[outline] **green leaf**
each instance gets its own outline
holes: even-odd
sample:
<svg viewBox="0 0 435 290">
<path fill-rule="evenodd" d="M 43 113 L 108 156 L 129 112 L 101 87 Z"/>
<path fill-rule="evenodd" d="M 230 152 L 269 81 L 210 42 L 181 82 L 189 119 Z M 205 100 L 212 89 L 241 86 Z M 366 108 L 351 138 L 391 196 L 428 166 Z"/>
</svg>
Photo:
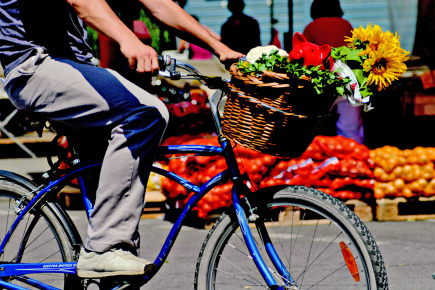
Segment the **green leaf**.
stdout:
<svg viewBox="0 0 435 290">
<path fill-rule="evenodd" d="M 360 86 L 360 92 L 363 98 L 368 97 L 366 96 L 371 96 L 372 94 L 372 92 L 370 90 L 367 86 Z"/>
<path fill-rule="evenodd" d="M 337 90 L 338 95 L 343 96 L 345 89 L 344 87 L 336 87 L 336 92 Z"/>
<path fill-rule="evenodd" d="M 354 69 L 353 71 L 356 77 L 359 84 L 361 85 L 367 78 L 364 74 L 364 73 L 363 69 Z"/>
</svg>

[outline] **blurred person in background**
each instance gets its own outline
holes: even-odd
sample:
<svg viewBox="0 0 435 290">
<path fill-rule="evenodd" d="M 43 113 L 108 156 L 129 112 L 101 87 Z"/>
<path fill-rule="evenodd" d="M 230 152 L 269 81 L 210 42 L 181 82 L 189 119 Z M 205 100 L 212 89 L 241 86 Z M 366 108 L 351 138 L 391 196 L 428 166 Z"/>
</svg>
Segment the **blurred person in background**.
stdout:
<svg viewBox="0 0 435 290">
<path fill-rule="evenodd" d="M 261 45 L 259 24 L 257 20 L 243 13 L 245 6 L 244 0 L 229 0 L 227 7 L 232 14 L 222 26 L 221 31 L 221 41 L 233 50 L 246 54 L 253 48 Z"/>
<path fill-rule="evenodd" d="M 210 51 L 206 50 L 199 46 L 194 44 L 189 43 L 182 39 L 181 39 L 179 44 L 179 48 L 178 49 L 181 53 L 187 49 L 190 53 L 188 55 L 189 59 L 200 60 L 205 60 L 210 59 L 212 58 L 212 54 Z M 204 25 L 203 26 L 212 36 L 218 40 L 222 40 L 221 39 L 220 35 L 216 33 L 211 29 Z M 199 18 L 195 15 L 191 15 L 193 18 L 199 22 Z"/>
<path fill-rule="evenodd" d="M 311 7 L 311 16 L 313 21 L 306 26 L 303 33 L 307 40 L 312 43 L 319 45 L 327 44 L 333 47 L 345 46 L 345 36 L 351 37 L 353 28 L 349 22 L 341 17 L 344 15 L 339 0 L 313 0 Z M 335 104 L 335 109 L 339 116 L 336 125 L 337 135 L 341 135 L 353 139 L 359 143 L 364 144 L 364 129 L 362 115 L 362 106 L 354 107 L 345 99 L 340 98 Z"/>
</svg>

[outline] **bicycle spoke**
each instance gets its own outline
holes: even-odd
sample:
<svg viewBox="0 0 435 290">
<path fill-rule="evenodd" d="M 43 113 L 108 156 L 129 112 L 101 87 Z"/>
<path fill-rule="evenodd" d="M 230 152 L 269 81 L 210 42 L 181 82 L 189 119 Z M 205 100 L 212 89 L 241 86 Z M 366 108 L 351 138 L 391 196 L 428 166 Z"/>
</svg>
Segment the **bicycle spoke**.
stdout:
<svg viewBox="0 0 435 290">
<path fill-rule="evenodd" d="M 283 257 L 288 264 L 287 266 L 287 270 L 288 270 L 291 276 L 293 276 L 291 267 L 290 266 L 288 261 L 292 258 L 290 257 L 288 257 L 283 243 L 284 235 L 284 231 L 282 221 L 281 222 L 281 230 L 282 228 L 281 238 L 277 231 L 274 221 L 271 219 L 270 219 L 276 235 L 277 235 L 282 251 L 283 252 L 285 256 Z M 286 283 L 287 284 L 290 282 L 281 275 L 280 275 L 274 271 L 272 272 L 281 278 L 280 279 Z M 290 236 L 290 240 L 292 240 L 292 236 Z"/>
<path fill-rule="evenodd" d="M 384 269 L 379 272 L 372 259 L 379 262 L 379 252 L 375 245 L 370 234 L 366 228 L 354 228 L 363 225 L 349 209 L 339 204 L 329 196 L 316 190 L 296 186 L 278 189 L 280 194 L 271 195 L 269 201 L 263 196 L 256 202 L 251 202 L 257 206 L 260 219 L 255 222 L 256 230 L 250 227 L 258 247 L 259 253 L 265 262 L 268 270 L 279 288 L 288 289 L 320 289 L 324 290 L 371 289 L 384 289 L 386 280 L 381 279 L 381 287 L 378 287 L 377 275 L 385 275 Z M 256 286 L 248 285 L 249 281 L 253 284 L 259 283 L 268 286 L 262 274 L 256 266 L 246 245 L 240 231 L 239 219 L 232 213 L 220 218 L 208 236 L 201 252 L 206 254 L 199 259 L 196 284 L 197 290 L 235 290 L 255 288 Z M 349 267 L 343 255 L 351 256 L 354 266 Z M 259 190 L 263 194 L 268 192 Z M 282 265 L 286 269 L 279 269 Z"/>
<path fill-rule="evenodd" d="M 334 281 L 326 284 L 322 284 L 321 288 L 322 287 L 327 286 L 336 286 L 339 284 L 333 284 L 331 283 L 335 283 L 342 280 L 348 279 L 350 277 L 347 275 L 345 276 L 344 276 L 340 278 L 335 279 Z M 352 284 L 354 285 L 347 285 L 347 287 L 355 287 L 366 286 L 366 284 L 358 285 Z M 360 271 L 360 273 L 363 273 L 363 271 Z M 315 285 L 311 286 L 314 287 L 314 286 Z"/>
<path fill-rule="evenodd" d="M 324 277 L 316 283 L 311 287 L 307 289 L 307 290 L 315 286 L 316 285 L 317 285 L 321 282 L 325 280 L 331 276 L 345 267 L 347 265 L 343 265 L 343 266 L 337 269 L 328 275 Z"/>
<path fill-rule="evenodd" d="M 241 271 L 241 272 L 249 277 L 256 282 L 256 285 L 263 285 L 253 277 L 239 267 L 237 266 L 233 263 L 224 257 L 221 256 L 221 258 L 223 258 L 225 260 L 237 269 Z M 218 270 L 220 269 L 215 269 Z"/>
<path fill-rule="evenodd" d="M 43 231 L 29 243 L 28 242 L 26 246 L 23 250 L 23 254 L 33 243 L 35 243 L 38 238 L 41 237 L 44 232 L 48 229 L 50 228 L 46 227 L 47 228 Z M 42 244 L 34 248 L 29 251 L 26 252 L 26 254 L 27 254 L 37 249 L 53 240 L 54 238 L 51 240 L 49 240 Z M 22 253 L 20 256 L 18 252 L 17 255 L 13 260 L 15 260 L 22 257 L 23 255 Z"/>
<path fill-rule="evenodd" d="M 244 281 L 251 283 L 253 283 L 253 282 L 246 279 L 237 275 L 231 273 L 218 269 L 216 269 L 216 270 L 225 274 L 229 276 L 232 276 Z M 253 284 L 251 285 L 258 286 L 262 286 L 263 288 L 267 288 L 267 287 L 260 284 Z M 233 285 L 237 285 L 237 284 L 230 284 L 220 283 L 218 284 Z M 238 285 L 242 285 L 243 284 L 239 284 Z M 245 284 L 244 286 L 246 286 Z"/>
<path fill-rule="evenodd" d="M 248 254 L 247 254 L 238 248 L 229 243 L 226 243 L 235 250 L 239 252 L 247 257 L 252 260 L 253 260 L 252 256 Z"/>
<path fill-rule="evenodd" d="M 7 213 L 6 223 L 5 232 L 4 236 L 6 236 L 7 232 L 9 228 L 9 222 L 10 212 L 12 199 L 9 199 L 8 208 L 6 211 Z"/>
<path fill-rule="evenodd" d="M 324 259 L 322 260 L 318 263 L 312 267 L 309 267 L 307 270 L 307 272 L 313 269 L 319 265 L 320 265 L 324 262 L 328 260 L 333 256 L 338 254 L 341 253 L 341 250 L 337 250 L 337 251 L 333 253 L 329 256 L 328 256 Z"/>
<path fill-rule="evenodd" d="M 301 279 L 300 285 L 301 285 L 302 287 L 305 276 L 305 275 L 308 265 L 311 254 L 312 247 L 314 242 L 314 238 L 316 235 L 317 230 L 319 221 L 317 219 L 315 230 L 313 234 L 313 238 L 311 239 L 310 248 L 308 253 L 307 260 L 305 267 L 304 273 Z"/>
<path fill-rule="evenodd" d="M 59 253 L 61 252 L 59 250 L 55 252 L 49 256 L 44 259 L 38 262 L 41 263 L 42 263 L 46 261 L 50 258 Z"/>
<path fill-rule="evenodd" d="M 315 266 L 311 267 L 312 264 L 328 249 L 338 237 L 342 235 L 341 231 L 331 242 L 327 245 L 326 246 L 322 252 L 311 262 L 305 270 L 305 272 L 306 272 L 312 268 L 316 267 Z M 337 250 L 334 254 L 328 257 L 327 259 L 338 253 L 342 253 L 341 252 L 340 250 Z M 298 279 L 300 277 L 299 275 Z M 323 261 L 325 261 L 324 259 Z M 318 264 L 320 264 L 319 262 Z"/>
<path fill-rule="evenodd" d="M 67 234 L 57 218 L 56 213 L 51 205 L 48 203 L 31 210 L 22 217 L 14 231 L 12 232 L 1 256 L 1 260 L 11 263 L 53 263 L 72 262 L 75 254 Z M 79 289 L 78 284 L 80 282 L 73 277 L 67 281 L 65 280 L 70 276 L 63 273 L 32 273 L 24 275 L 8 277 L 7 281 L 14 285 L 29 289 L 65 289 L 72 290 Z M 18 221 L 19 215 L 16 215 L 13 209 L 16 200 L 22 200 L 23 196 L 27 196 L 29 192 L 21 187 L 5 180 L 0 180 L 0 227 L 5 226 L 5 230 L 0 232 L 8 232 L 12 224 Z"/>
</svg>

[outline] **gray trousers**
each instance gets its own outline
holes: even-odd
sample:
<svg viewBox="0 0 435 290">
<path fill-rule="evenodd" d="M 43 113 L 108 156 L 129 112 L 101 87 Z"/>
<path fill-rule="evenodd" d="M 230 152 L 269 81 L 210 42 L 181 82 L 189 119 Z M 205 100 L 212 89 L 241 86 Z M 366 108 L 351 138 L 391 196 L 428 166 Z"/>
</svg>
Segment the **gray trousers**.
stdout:
<svg viewBox="0 0 435 290">
<path fill-rule="evenodd" d="M 13 104 L 19 109 L 36 113 L 68 130 L 76 132 L 107 132 L 108 146 L 104 156 L 96 197 L 95 205 L 90 219 L 85 247 L 92 251 L 103 252 L 118 244 L 126 244 L 138 250 L 139 242 L 138 226 L 145 202 L 144 196 L 147 182 L 156 151 L 167 124 L 169 115 L 165 105 L 157 98 L 121 77 L 117 72 L 65 59 L 53 59 L 41 49 L 37 49 L 33 55 L 7 75 L 5 88 Z"/>
</svg>

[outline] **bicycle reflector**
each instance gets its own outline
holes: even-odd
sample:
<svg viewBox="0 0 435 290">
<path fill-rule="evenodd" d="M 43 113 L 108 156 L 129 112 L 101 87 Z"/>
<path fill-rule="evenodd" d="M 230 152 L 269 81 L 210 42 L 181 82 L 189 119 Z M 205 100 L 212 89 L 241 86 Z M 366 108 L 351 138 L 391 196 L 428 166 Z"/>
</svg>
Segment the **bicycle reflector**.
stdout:
<svg viewBox="0 0 435 290">
<path fill-rule="evenodd" d="M 359 282 L 360 280 L 360 278 L 357 264 L 356 263 L 355 259 L 352 253 L 346 244 L 342 241 L 340 243 L 340 247 L 346 264 L 349 270 L 355 281 L 355 282 Z"/>
</svg>

